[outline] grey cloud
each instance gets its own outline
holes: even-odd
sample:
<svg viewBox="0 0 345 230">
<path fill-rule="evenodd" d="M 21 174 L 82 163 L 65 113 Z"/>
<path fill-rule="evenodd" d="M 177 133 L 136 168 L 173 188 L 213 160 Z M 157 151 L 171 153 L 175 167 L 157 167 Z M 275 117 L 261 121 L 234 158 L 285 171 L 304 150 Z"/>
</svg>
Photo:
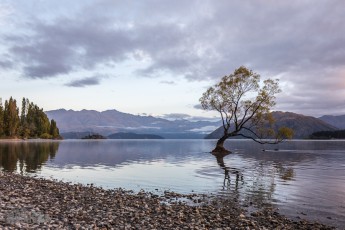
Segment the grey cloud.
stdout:
<svg viewBox="0 0 345 230">
<path fill-rule="evenodd" d="M 277 101 L 276 110 L 282 110 L 289 111 L 303 114 L 315 116 L 320 116 L 328 114 L 345 114 L 345 91 L 340 89 L 339 86 L 333 88 L 325 86 L 326 87 L 320 86 L 318 88 L 311 83 L 307 84 L 303 85 L 298 85 L 288 91 L 286 90 L 281 94 L 277 97 Z M 319 83 L 315 83 L 316 86 Z"/>
<path fill-rule="evenodd" d="M 339 99 L 331 100 L 328 98 L 318 98 L 318 100 L 311 100 L 309 97 L 301 98 L 289 97 L 291 98 L 283 98 L 279 100 L 277 105 L 276 110 L 280 110 L 293 112 L 318 117 L 325 115 L 341 115 L 345 114 L 344 103 L 345 105 L 345 99 Z"/>
<path fill-rule="evenodd" d="M 208 134 L 214 131 L 218 128 L 220 127 L 218 126 L 204 126 L 204 127 L 192 129 L 189 131 L 193 132 L 197 132 L 201 133 Z"/>
<path fill-rule="evenodd" d="M 46 78 L 69 74 L 79 70 L 94 70 L 107 63 L 118 64 L 133 57 L 139 59 L 143 57 L 134 53 L 139 50 L 151 59 L 151 65 L 142 69 L 131 69 L 136 75 L 149 77 L 170 74 L 186 78 L 191 81 L 214 80 L 230 73 L 240 65 L 245 65 L 266 77 L 279 77 L 282 81 L 294 86 L 282 90 L 291 96 L 301 94 L 312 99 L 308 102 L 317 108 L 319 100 L 329 104 L 333 99 L 345 107 L 345 103 L 338 99 L 343 96 L 343 78 L 345 71 L 345 23 L 343 23 L 343 13 L 345 9 L 345 2 L 341 0 L 327 1 L 298 0 L 274 2 L 266 1 L 184 1 L 162 1 L 150 0 L 143 2 L 109 1 L 105 0 L 100 2 L 94 2 L 80 9 L 79 14 L 74 14 L 68 18 L 58 16 L 49 22 L 41 20 L 33 20 L 25 26 L 31 33 L 6 35 L 5 40 L 8 44 L 12 60 L 22 66 L 23 75 L 30 78 Z M 296 101 L 301 98 L 296 96 Z M 279 101 L 285 101 L 278 97 Z M 331 92 L 330 96 L 325 96 Z"/>
<path fill-rule="evenodd" d="M 197 104 L 193 106 L 193 108 L 198 109 L 203 109 L 201 105 L 202 104 Z"/>
<path fill-rule="evenodd" d="M 167 7 L 167 3 L 148 1 L 148 5 L 155 4 L 154 9 L 162 8 L 162 12 L 156 10 L 151 12 L 152 7 L 140 4 L 132 3 L 136 7 L 143 7 L 144 14 L 131 18 L 131 4 L 121 5 L 105 1 L 97 5 L 96 9 L 90 7 L 89 11 L 70 19 L 58 18 L 54 21 L 49 23 L 37 20 L 27 25 L 32 32 L 25 35 L 15 35 L 7 36 L 7 40 L 11 45 L 10 50 L 17 62 L 22 63 L 24 76 L 32 78 L 47 78 L 56 76 L 60 74 L 66 74 L 78 69 L 91 69 L 108 62 L 121 62 L 128 59 L 128 55 L 139 49 L 144 51 L 149 55 L 153 62 L 150 67 L 137 71 L 146 76 L 152 76 L 155 72 L 166 71 L 175 72 L 183 75 L 197 71 L 201 66 L 199 61 L 206 58 L 196 55 L 197 49 L 206 44 L 198 42 L 199 35 L 190 33 L 189 29 L 180 24 L 189 23 L 185 19 L 181 20 L 179 15 L 171 11 L 171 7 Z M 118 7 L 129 14 L 125 16 L 121 14 L 113 16 L 99 16 L 95 13 L 102 10 L 104 15 L 106 11 Z M 179 9 L 179 12 L 188 12 L 188 8 L 194 8 L 193 4 L 186 8 L 186 3 L 181 0 L 180 5 L 171 4 Z M 147 20 L 146 14 L 151 15 L 150 20 Z M 134 26 L 126 26 L 126 24 Z"/>
<path fill-rule="evenodd" d="M 298 73 L 310 68 L 321 68 L 325 65 L 342 65 L 345 55 L 345 49 L 342 45 L 345 37 L 340 8 L 345 8 L 345 3 L 336 0 L 335 4 L 321 3 L 315 4 L 310 1 L 281 2 L 273 4 L 260 1 L 252 3 L 240 1 L 224 1 L 210 2 L 206 1 L 201 4 L 195 1 L 187 2 L 182 1 L 167 6 L 167 2 L 148 1 L 144 4 L 136 3 L 112 3 L 111 0 L 89 6 L 89 10 L 71 19 L 58 18 L 52 23 L 36 22 L 32 27 L 33 35 L 28 36 L 29 45 L 23 46 L 14 44 L 11 50 L 16 57 L 24 63 L 24 73 L 30 77 L 49 77 L 70 72 L 78 68 L 92 68 L 105 62 L 120 62 L 128 58 L 128 54 L 140 48 L 152 58 L 153 64 L 140 72 L 144 75 L 149 76 L 160 71 L 170 71 L 185 76 L 191 80 L 196 80 L 221 77 L 240 65 L 246 65 L 259 70 L 268 70 L 274 74 L 293 70 Z M 124 13 L 110 14 L 114 8 Z M 131 12 L 140 9 L 136 16 Z M 102 16 L 97 16 L 96 12 L 103 12 Z M 187 14 L 193 8 L 193 15 Z M 150 19 L 144 16 L 150 14 Z M 323 18 L 319 15 L 329 15 Z"/>
<path fill-rule="evenodd" d="M 217 122 L 219 123 L 215 125 L 218 127 L 222 124 L 221 123 L 220 117 L 207 117 L 197 116 L 193 116 L 188 119 L 188 120 L 193 122 L 194 121 L 206 121 L 213 122 Z"/>
<path fill-rule="evenodd" d="M 190 115 L 181 113 L 172 113 L 168 114 L 164 114 L 162 117 L 162 118 L 170 120 L 174 120 L 187 119 L 191 117 Z"/>
<path fill-rule="evenodd" d="M 68 83 L 64 84 L 67 86 L 72 87 L 80 87 L 91 86 L 100 84 L 100 78 L 98 77 L 90 77 L 82 79 L 72 81 Z"/>
<path fill-rule="evenodd" d="M 177 84 L 173 81 L 160 81 L 161 84 L 173 85 Z"/>
<path fill-rule="evenodd" d="M 192 121 L 204 121 L 219 122 L 220 120 L 220 118 L 218 117 L 212 117 L 214 118 L 207 117 L 195 116 L 191 116 L 187 114 L 179 113 L 171 113 L 169 114 L 164 114 L 161 118 L 169 120 L 183 120 L 181 119 Z"/>
<path fill-rule="evenodd" d="M 13 68 L 13 63 L 11 61 L 7 60 L 0 60 L 0 68 L 7 69 L 11 68 L 12 66 Z"/>
<path fill-rule="evenodd" d="M 15 41 L 11 49 L 12 52 L 17 61 L 22 62 L 24 66 L 23 70 L 26 77 L 35 78 L 46 78 L 53 77 L 60 74 L 66 74 L 78 69 L 92 69 L 97 65 L 111 61 L 115 62 L 124 59 L 131 39 L 126 37 L 126 33 L 119 31 L 108 29 L 104 26 L 98 25 L 94 22 L 62 19 L 55 24 L 51 24 L 37 23 L 32 29 L 36 32 L 31 36 L 26 39 L 25 45 L 18 44 L 18 41 L 23 40 L 21 37 L 10 37 L 11 41 Z"/>
<path fill-rule="evenodd" d="M 1 58 L 0 63 L 0 68 L 4 69 L 8 69 L 12 68 L 14 64 L 12 60 L 11 59 L 10 55 L 6 53 L 0 53 Z"/>
</svg>

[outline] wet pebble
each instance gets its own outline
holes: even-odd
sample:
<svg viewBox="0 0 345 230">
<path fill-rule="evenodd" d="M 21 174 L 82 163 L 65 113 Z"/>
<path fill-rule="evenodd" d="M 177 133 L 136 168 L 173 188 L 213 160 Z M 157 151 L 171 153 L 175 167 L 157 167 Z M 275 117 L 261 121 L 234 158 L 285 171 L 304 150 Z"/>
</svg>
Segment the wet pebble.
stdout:
<svg viewBox="0 0 345 230">
<path fill-rule="evenodd" d="M 50 228 L 55 229 L 332 229 L 332 227 L 313 222 L 303 220 L 295 221 L 288 219 L 271 209 L 264 208 L 249 214 L 245 207 L 241 206 L 236 199 L 224 201 L 220 198 L 199 194 L 191 194 L 185 195 L 165 190 L 161 196 L 143 191 L 136 193 L 119 188 L 110 190 L 102 189 L 91 184 L 87 186 L 24 176 L 16 174 L 0 172 L 0 229 L 35 229 L 39 228 L 44 229 Z"/>
</svg>

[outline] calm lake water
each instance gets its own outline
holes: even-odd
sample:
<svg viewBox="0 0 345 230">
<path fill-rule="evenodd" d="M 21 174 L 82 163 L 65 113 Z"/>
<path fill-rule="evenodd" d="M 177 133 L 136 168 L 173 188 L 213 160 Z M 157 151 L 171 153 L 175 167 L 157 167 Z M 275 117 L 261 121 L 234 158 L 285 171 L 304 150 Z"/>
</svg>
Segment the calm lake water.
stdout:
<svg viewBox="0 0 345 230">
<path fill-rule="evenodd" d="M 281 213 L 293 218 L 298 217 L 316 220 L 345 229 L 345 141 L 290 141 L 271 146 L 263 146 L 247 140 L 233 140 L 226 142 L 226 147 L 235 152 L 223 158 L 216 158 L 208 152 L 214 148 L 215 140 L 96 140 L 92 141 L 82 140 L 66 140 L 64 141 L 46 141 L 0 142 L 0 170 L 39 176 L 78 183 L 89 184 L 110 188 L 122 187 L 136 191 L 141 189 L 157 193 L 170 190 L 182 193 L 205 193 L 238 199 L 245 202 L 260 202 L 278 207 Z"/>
</svg>

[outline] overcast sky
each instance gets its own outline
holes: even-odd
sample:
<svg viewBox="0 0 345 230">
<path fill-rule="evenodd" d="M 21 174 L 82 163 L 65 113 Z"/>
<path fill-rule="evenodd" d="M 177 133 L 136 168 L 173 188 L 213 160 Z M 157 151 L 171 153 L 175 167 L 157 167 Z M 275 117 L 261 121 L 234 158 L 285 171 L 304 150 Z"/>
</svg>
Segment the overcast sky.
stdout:
<svg viewBox="0 0 345 230">
<path fill-rule="evenodd" d="M 79 110 L 84 109 L 103 110 L 112 109 L 135 114 L 145 114 L 180 117 L 186 114 L 193 116 L 212 116 L 216 115 L 195 108 L 202 93 L 222 77 L 234 71 L 239 66 L 244 65 L 258 73 L 264 78 L 279 78 L 283 92 L 278 96 L 276 110 L 290 111 L 315 116 L 345 114 L 345 25 L 344 20 L 345 0 L 300 0 L 284 1 L 262 0 L 217 1 L 211 0 L 166 1 L 162 0 L 126 1 L 60 0 L 56 1 L 24 0 L 9 1 L 0 0 L 0 96 L 3 100 L 12 96 L 20 101 L 25 96 L 46 110 L 61 108 Z"/>
</svg>

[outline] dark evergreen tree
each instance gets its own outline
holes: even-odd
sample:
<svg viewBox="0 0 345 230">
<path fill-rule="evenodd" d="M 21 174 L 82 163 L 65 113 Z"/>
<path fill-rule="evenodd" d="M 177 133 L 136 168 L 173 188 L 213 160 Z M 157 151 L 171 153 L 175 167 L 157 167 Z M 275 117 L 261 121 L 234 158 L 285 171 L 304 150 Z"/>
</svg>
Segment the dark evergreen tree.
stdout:
<svg viewBox="0 0 345 230">
<path fill-rule="evenodd" d="M 4 109 L 2 103 L 2 98 L 0 98 L 0 138 L 5 135 L 4 130 L 5 132 L 4 123 Z"/>
<path fill-rule="evenodd" d="M 50 134 L 52 137 L 53 138 L 60 138 L 59 132 L 59 128 L 58 130 L 55 120 L 52 119 L 50 123 Z"/>
<path fill-rule="evenodd" d="M 28 127 L 27 118 L 26 120 L 27 114 L 27 109 L 29 104 L 29 100 L 25 98 L 22 99 L 22 104 L 20 120 L 20 136 L 23 138 L 28 138 L 30 135 L 30 131 Z"/>
<path fill-rule="evenodd" d="M 0 137 L 11 137 L 34 138 L 51 138 L 60 139 L 59 130 L 55 121 L 53 120 L 50 122 L 47 116 L 42 109 L 27 99 L 23 97 L 21 111 L 19 117 L 19 109 L 17 108 L 16 101 L 12 97 L 7 101 L 5 101 L 5 106 L 3 106 L 0 97 Z"/>
<path fill-rule="evenodd" d="M 48 118 L 42 109 L 41 109 L 36 105 L 32 103 L 30 103 L 28 107 L 28 110 L 26 118 L 30 132 L 30 136 L 33 137 L 40 138 L 38 137 L 51 138 L 49 137 L 50 127 L 50 123 Z"/>
<path fill-rule="evenodd" d="M 19 126 L 19 120 L 20 122 L 19 115 L 19 111 L 16 104 L 16 100 L 11 97 L 8 102 L 6 99 L 5 103 L 4 116 L 4 120 L 5 134 L 9 137 L 14 137 L 17 135 L 17 131 Z"/>
<path fill-rule="evenodd" d="M 21 120 L 21 124 L 23 124 L 25 122 L 26 116 L 26 111 L 27 113 L 26 106 L 26 100 L 24 97 L 22 100 L 22 101 L 21 118 L 20 116 Z"/>
</svg>

